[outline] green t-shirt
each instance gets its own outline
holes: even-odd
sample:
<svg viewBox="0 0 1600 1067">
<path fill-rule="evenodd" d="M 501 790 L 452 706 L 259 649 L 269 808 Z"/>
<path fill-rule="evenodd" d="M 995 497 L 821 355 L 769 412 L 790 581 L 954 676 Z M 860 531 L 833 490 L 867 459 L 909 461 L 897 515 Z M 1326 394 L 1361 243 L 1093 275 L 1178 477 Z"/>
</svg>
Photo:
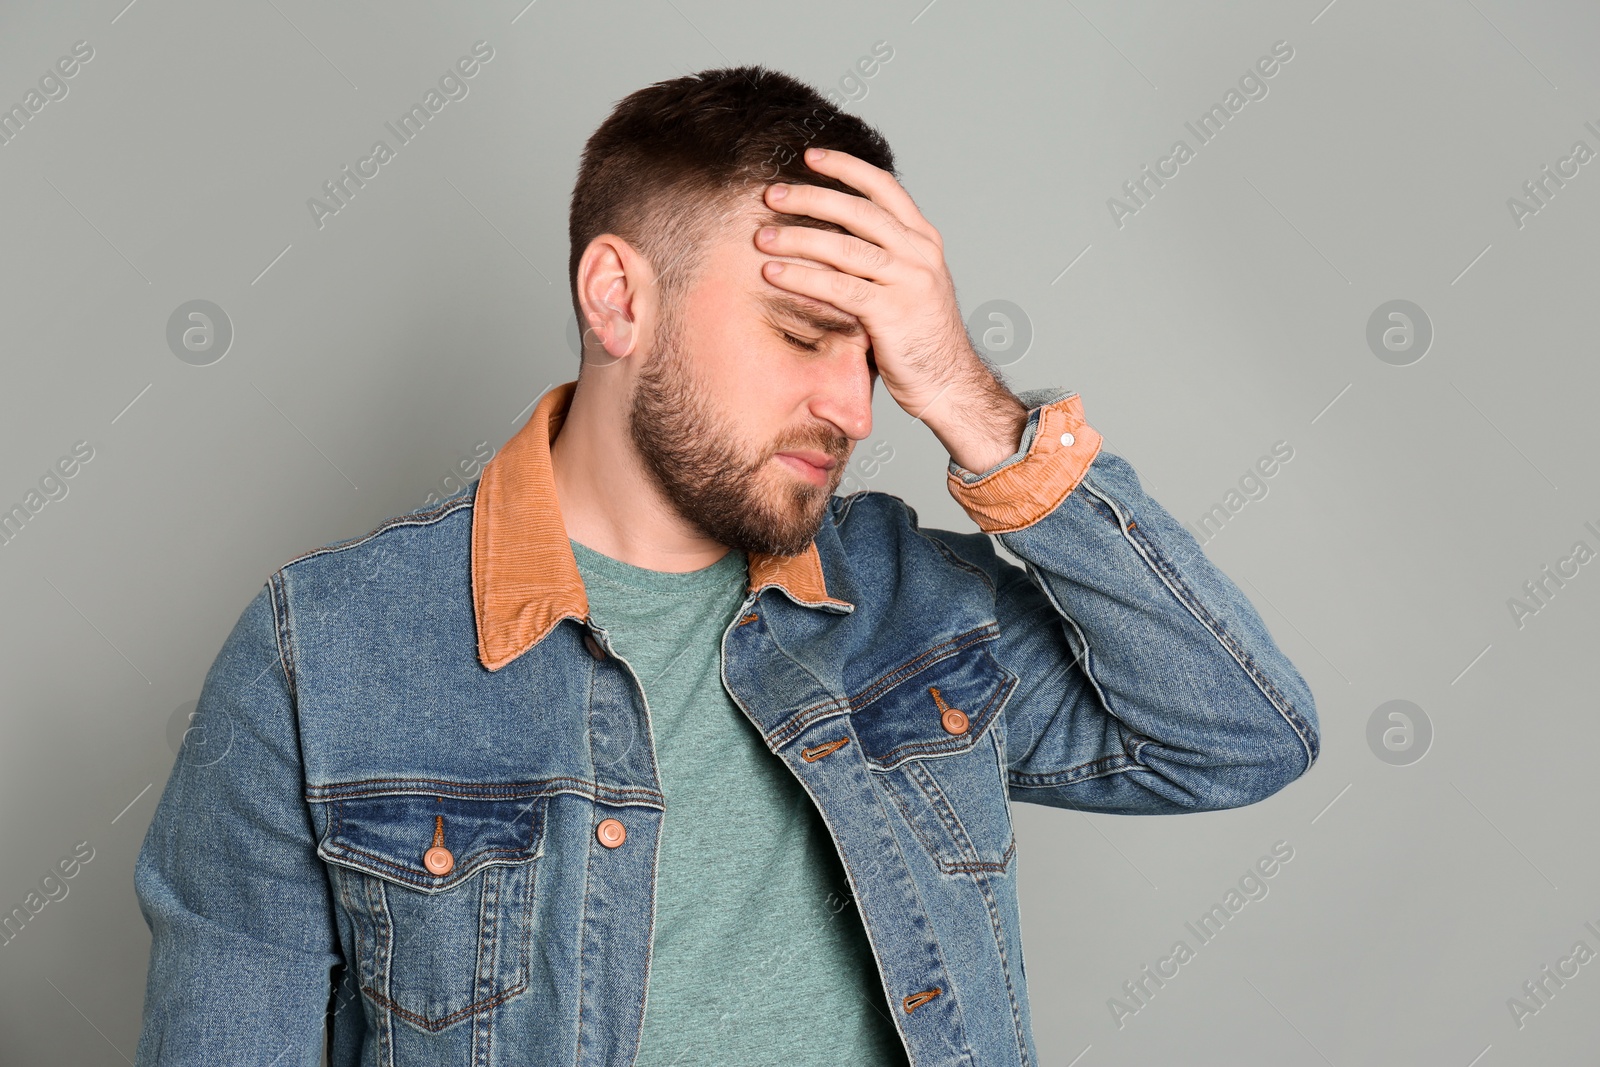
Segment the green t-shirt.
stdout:
<svg viewBox="0 0 1600 1067">
<path fill-rule="evenodd" d="M 666 804 L 657 880 L 656 922 L 638 1067 L 907 1065 L 903 1046 L 890 1018 L 878 970 L 836 849 L 810 797 L 726 692 L 720 675 L 721 637 L 743 602 L 747 585 L 746 555 L 736 549 L 698 572 L 674 573 L 638 568 L 571 542 L 593 617 L 640 680 L 648 707 Z"/>
</svg>

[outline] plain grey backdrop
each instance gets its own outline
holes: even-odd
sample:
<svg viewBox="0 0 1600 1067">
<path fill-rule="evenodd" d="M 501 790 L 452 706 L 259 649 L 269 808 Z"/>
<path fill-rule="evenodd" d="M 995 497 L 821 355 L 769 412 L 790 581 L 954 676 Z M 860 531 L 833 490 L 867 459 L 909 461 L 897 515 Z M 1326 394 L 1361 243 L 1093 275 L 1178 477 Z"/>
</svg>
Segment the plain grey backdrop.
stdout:
<svg viewBox="0 0 1600 1067">
<path fill-rule="evenodd" d="M 1017 389 L 1060 384 L 1081 390 L 1087 417 L 1251 598 L 1316 693 L 1324 746 L 1315 770 L 1263 804 L 1224 813 L 1137 819 L 1014 805 L 1035 1032 L 1043 1064 L 1572 1064 L 1593 1062 L 1600 1028 L 1600 861 L 1595 848 L 1600 479 L 1596 472 L 1593 249 L 1600 212 L 1600 10 L 1587 3 L 1492 0 L 984 3 L 956 0 L 754 5 L 712 0 L 434 4 L 342 0 L 10 2 L 0 9 L 0 323 L 0 530 L 3 677 L 0 1056 L 6 1064 L 122 1064 L 137 1042 L 149 939 L 132 891 L 132 864 L 208 667 L 244 605 L 283 561 L 455 490 L 477 454 L 500 449 L 544 389 L 577 373 L 566 271 L 568 202 L 581 144 L 617 99 L 649 83 L 706 68 L 758 61 L 807 80 L 883 130 L 922 211 L 941 230 L 968 324 Z M 974 529 L 945 490 L 943 448 L 880 391 L 873 437 L 859 445 L 851 483 L 903 495 L 931 527 Z M 407 144 L 387 129 L 481 40 L 493 55 Z M 324 191 L 382 138 L 395 152 L 342 206 Z M 1207 942 L 1189 927 L 1219 903 L 1232 918 Z M 1274 847 L 1293 854 L 1267 879 L 1245 878 Z"/>
</svg>

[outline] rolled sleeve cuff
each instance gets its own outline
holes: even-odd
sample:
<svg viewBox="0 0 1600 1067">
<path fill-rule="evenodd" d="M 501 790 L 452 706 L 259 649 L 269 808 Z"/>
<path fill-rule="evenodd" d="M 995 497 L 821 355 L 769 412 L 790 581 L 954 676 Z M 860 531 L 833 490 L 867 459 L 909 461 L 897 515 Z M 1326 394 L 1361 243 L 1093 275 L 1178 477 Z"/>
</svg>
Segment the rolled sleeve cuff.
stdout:
<svg viewBox="0 0 1600 1067">
<path fill-rule="evenodd" d="M 950 460 L 946 482 L 952 495 L 985 534 L 1018 531 L 1041 520 L 1058 506 L 1081 481 L 1101 447 L 1103 437 L 1085 421 L 1079 393 L 1055 387 L 1021 393 L 1019 397 L 1030 409 L 1018 452 L 980 475 Z"/>
</svg>

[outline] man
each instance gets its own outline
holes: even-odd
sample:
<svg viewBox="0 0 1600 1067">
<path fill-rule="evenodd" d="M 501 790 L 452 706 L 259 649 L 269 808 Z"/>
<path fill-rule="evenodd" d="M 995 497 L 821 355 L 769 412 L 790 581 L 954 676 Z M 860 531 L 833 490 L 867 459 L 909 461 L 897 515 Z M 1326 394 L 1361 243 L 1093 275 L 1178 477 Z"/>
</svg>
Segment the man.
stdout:
<svg viewBox="0 0 1600 1067">
<path fill-rule="evenodd" d="M 139 858 L 135 885 L 154 938 L 139 1064 L 318 1064 L 327 1024 L 331 1064 L 1034 1064 L 1008 799 L 1125 815 L 1240 807 L 1269 797 L 1311 767 L 1320 746 L 1313 697 L 1249 603 L 1086 422 L 1078 394 L 1055 388 L 1016 397 L 967 340 L 938 233 L 901 188 L 882 137 L 790 77 L 750 67 L 705 72 L 641 89 L 621 102 L 587 144 L 573 199 L 571 277 L 575 312 L 587 326 L 578 380 L 552 388 L 478 481 L 452 498 L 285 563 L 246 609 L 206 678 L 195 725 L 232 741 L 223 759 L 178 759 Z M 898 497 L 871 491 L 833 497 L 855 443 L 868 437 L 878 378 L 896 403 L 926 424 L 950 455 L 946 484 L 982 533 L 926 530 Z M 1026 564 L 1000 559 L 990 534 Z"/>
</svg>

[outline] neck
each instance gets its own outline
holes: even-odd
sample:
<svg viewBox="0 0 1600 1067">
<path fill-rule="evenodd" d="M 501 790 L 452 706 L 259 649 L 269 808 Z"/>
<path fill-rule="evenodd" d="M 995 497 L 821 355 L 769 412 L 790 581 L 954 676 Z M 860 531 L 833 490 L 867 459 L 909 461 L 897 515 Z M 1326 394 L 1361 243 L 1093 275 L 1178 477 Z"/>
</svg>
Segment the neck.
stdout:
<svg viewBox="0 0 1600 1067">
<path fill-rule="evenodd" d="M 550 450 L 560 512 L 568 537 L 604 555 L 642 568 L 678 573 L 702 569 L 720 559 L 729 549 L 687 524 L 663 493 L 639 455 L 628 432 L 626 399 L 618 389 L 599 389 L 580 382 Z"/>
</svg>

